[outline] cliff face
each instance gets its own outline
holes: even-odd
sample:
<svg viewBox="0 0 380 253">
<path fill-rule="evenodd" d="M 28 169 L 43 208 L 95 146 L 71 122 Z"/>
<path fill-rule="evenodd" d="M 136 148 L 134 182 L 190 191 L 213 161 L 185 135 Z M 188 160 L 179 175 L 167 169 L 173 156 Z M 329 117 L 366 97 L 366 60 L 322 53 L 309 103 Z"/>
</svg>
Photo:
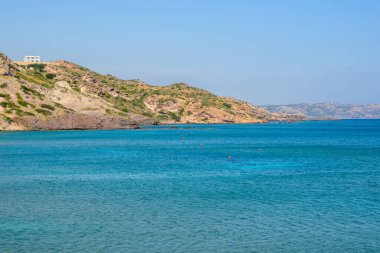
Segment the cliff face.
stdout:
<svg viewBox="0 0 380 253">
<path fill-rule="evenodd" d="M 257 107 L 236 99 L 217 96 L 206 91 L 180 83 L 167 86 L 152 86 L 138 80 L 122 80 L 110 75 L 102 75 L 80 66 L 63 60 L 53 62 L 37 64 L 16 63 L 0 53 L 0 130 L 46 129 L 79 129 L 130 128 L 142 124 L 173 123 L 256 123 L 277 120 L 284 120 L 288 121 L 299 120 L 303 117 L 271 113 L 262 108 Z"/>
<path fill-rule="evenodd" d="M 11 75 L 11 73 L 12 63 L 10 59 L 4 55 L 0 53 L 0 76 L 6 76 Z"/>
<path fill-rule="evenodd" d="M 321 118 L 344 119 L 380 119 L 380 104 L 351 104 L 329 103 L 317 103 L 313 104 L 303 103 L 304 104 L 281 105 L 275 105 L 265 106 L 266 109 L 274 113 L 293 114 L 300 114 L 304 115 L 309 118 Z"/>
</svg>

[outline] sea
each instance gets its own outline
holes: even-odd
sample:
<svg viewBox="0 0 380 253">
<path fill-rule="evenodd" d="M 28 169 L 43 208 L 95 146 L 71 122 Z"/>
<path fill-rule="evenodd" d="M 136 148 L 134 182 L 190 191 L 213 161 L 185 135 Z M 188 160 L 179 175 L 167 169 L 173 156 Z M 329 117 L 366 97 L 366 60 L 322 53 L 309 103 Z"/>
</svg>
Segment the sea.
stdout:
<svg viewBox="0 0 380 253">
<path fill-rule="evenodd" d="M 337 120 L 288 123 L 251 124 L 223 124 L 149 126 L 136 130 L 47 131 L 0 132 L 0 252 L 376 252 L 380 252 L 380 120 Z"/>
</svg>

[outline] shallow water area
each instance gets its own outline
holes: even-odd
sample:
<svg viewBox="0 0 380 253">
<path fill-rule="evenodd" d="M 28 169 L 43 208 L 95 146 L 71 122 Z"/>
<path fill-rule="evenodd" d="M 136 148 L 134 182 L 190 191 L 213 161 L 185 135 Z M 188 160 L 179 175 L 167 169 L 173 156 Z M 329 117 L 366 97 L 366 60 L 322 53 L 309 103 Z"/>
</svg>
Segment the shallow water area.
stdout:
<svg viewBox="0 0 380 253">
<path fill-rule="evenodd" d="M 341 120 L 291 123 L 231 125 L 177 125 L 173 127 L 146 127 L 140 130 L 59 131 L 47 132 L 0 132 L 0 252 L 222 252 L 380 252 L 380 120 Z"/>
</svg>

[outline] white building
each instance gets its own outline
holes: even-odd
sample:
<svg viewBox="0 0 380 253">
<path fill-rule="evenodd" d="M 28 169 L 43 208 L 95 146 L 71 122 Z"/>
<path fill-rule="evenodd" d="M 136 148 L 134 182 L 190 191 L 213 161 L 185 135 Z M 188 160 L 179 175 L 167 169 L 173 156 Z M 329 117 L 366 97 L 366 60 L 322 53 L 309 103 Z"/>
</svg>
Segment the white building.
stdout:
<svg viewBox="0 0 380 253">
<path fill-rule="evenodd" d="M 40 62 L 40 56 L 25 56 L 24 58 L 24 62 L 29 62 L 33 63 Z"/>
</svg>

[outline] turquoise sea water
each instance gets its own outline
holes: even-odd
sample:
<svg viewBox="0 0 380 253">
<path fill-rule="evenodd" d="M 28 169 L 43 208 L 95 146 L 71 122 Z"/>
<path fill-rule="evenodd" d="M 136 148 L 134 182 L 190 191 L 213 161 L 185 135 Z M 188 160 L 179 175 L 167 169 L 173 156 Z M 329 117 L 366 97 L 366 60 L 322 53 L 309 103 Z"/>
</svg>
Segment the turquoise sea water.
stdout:
<svg viewBox="0 0 380 253">
<path fill-rule="evenodd" d="M 138 130 L 36 132 L 0 132 L 0 252 L 380 252 L 380 120 L 349 120 L 256 125 L 184 125 L 172 129 L 161 127 Z"/>
</svg>

